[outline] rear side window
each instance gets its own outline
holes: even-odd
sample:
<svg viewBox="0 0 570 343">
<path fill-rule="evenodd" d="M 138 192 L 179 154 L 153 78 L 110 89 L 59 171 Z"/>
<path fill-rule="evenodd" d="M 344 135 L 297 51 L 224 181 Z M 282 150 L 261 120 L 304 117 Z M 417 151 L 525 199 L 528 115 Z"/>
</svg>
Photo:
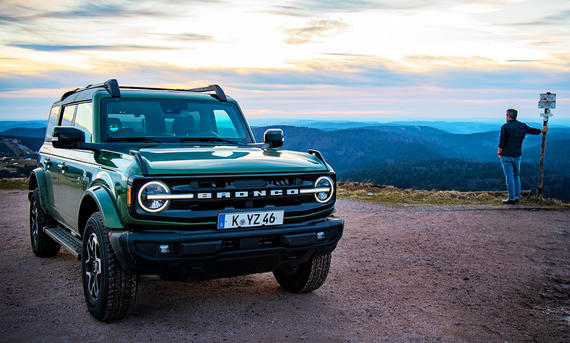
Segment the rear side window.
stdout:
<svg viewBox="0 0 570 343">
<path fill-rule="evenodd" d="M 60 108 L 58 105 L 57 107 L 53 107 L 50 112 L 48 121 L 46 129 L 45 140 L 47 141 L 51 141 L 53 137 L 52 134 L 53 128 L 58 124 Z"/>
<path fill-rule="evenodd" d="M 65 106 L 63 110 L 63 115 L 61 121 L 59 125 L 62 126 L 72 126 L 74 116 L 77 105 L 74 105 L 70 106 Z"/>
<path fill-rule="evenodd" d="M 92 103 L 84 103 L 77 105 L 77 109 L 76 112 L 73 126 L 85 132 L 85 142 L 92 142 L 93 123 L 92 108 Z"/>
</svg>

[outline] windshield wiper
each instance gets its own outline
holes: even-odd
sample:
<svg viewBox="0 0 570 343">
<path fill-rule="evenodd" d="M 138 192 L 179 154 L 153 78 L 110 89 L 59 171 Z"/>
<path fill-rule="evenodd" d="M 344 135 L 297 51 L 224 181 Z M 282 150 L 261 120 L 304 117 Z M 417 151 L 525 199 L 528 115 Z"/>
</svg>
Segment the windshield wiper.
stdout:
<svg viewBox="0 0 570 343">
<path fill-rule="evenodd" d="M 243 143 L 233 140 L 224 138 L 216 137 L 179 137 L 180 141 L 185 142 L 190 142 L 194 141 L 201 142 L 222 142 L 239 145 L 242 145 Z"/>
<path fill-rule="evenodd" d="M 108 142 L 148 142 L 159 143 L 163 143 L 165 142 L 156 138 L 148 137 L 119 137 L 117 138 L 110 138 L 109 137 Z"/>
</svg>

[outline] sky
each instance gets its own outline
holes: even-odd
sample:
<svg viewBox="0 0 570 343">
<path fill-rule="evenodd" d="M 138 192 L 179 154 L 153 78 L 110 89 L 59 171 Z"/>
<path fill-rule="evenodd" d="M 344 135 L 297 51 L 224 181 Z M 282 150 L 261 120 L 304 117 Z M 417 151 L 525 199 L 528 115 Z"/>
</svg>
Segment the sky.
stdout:
<svg viewBox="0 0 570 343">
<path fill-rule="evenodd" d="M 306 0 L 276 1 L 177 1 L 173 0 L 97 1 L 74 1 L 60 0 L 40 1 L 0 0 L 0 120 L 46 119 L 51 105 L 64 91 L 113 78 L 126 85 L 186 88 L 217 84 L 237 100 L 248 120 L 287 120 L 422 121 L 437 120 L 460 121 L 504 121 L 505 108 L 517 108 L 521 119 L 539 122 L 538 93 L 549 91 L 557 93 L 557 105 L 551 122 L 570 123 L 570 1 L 501 0 L 455 1 L 446 0 L 330 1 Z"/>
</svg>

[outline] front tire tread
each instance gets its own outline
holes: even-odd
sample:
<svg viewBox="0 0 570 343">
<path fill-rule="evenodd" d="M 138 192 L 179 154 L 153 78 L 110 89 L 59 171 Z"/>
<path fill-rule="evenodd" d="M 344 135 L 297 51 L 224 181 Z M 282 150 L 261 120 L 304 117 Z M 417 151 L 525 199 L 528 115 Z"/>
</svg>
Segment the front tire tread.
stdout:
<svg viewBox="0 0 570 343">
<path fill-rule="evenodd" d="M 99 296 L 94 299 L 89 293 L 86 284 L 85 265 L 85 261 L 82 257 L 82 271 L 84 290 L 88 309 L 92 316 L 101 321 L 109 322 L 124 318 L 131 313 L 135 305 L 138 282 L 137 275 L 124 270 L 120 264 L 112 249 L 109 239 L 108 231 L 104 224 L 102 216 L 99 212 L 94 212 L 88 220 L 84 233 L 84 250 L 82 256 L 85 256 L 85 243 L 91 232 L 95 232 L 100 243 L 102 261 L 103 277 L 103 283 L 100 287 Z"/>
</svg>

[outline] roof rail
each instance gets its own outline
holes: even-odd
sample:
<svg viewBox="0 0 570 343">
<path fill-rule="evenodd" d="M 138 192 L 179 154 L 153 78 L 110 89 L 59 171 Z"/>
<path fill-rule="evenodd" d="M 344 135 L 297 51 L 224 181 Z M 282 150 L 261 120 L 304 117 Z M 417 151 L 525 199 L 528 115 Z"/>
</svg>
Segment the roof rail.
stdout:
<svg viewBox="0 0 570 343">
<path fill-rule="evenodd" d="M 102 83 L 90 85 L 87 86 L 86 89 L 97 88 L 103 88 L 107 89 L 107 90 L 112 97 L 119 97 L 121 96 L 118 81 L 115 79 L 110 79 Z"/>
<path fill-rule="evenodd" d="M 71 95 L 84 90 L 96 88 L 105 88 L 109 93 L 113 97 L 121 97 L 119 85 L 116 79 L 110 79 L 102 83 L 96 84 L 90 84 L 83 88 L 77 88 L 73 90 L 68 91 L 63 94 L 60 100 L 61 101 Z"/>
<path fill-rule="evenodd" d="M 214 96 L 220 101 L 227 102 L 227 97 L 224 92 L 222 88 L 218 85 L 210 85 L 206 87 L 187 89 L 158 88 L 150 87 L 128 86 L 124 86 L 120 87 L 116 79 L 110 79 L 102 83 L 96 84 L 91 84 L 83 88 L 78 88 L 69 91 L 63 94 L 60 101 L 71 95 L 84 90 L 96 88 L 105 88 L 109 93 L 113 97 L 121 97 L 120 88 L 129 89 L 138 89 L 161 90 L 187 91 L 196 92 L 214 92 L 216 93 L 211 95 Z"/>
<path fill-rule="evenodd" d="M 64 100 L 65 98 L 75 93 L 80 89 L 78 88 L 76 88 L 72 90 L 66 92 L 61 96 L 60 101 Z"/>
<path fill-rule="evenodd" d="M 227 102 L 227 98 L 224 92 L 220 86 L 218 85 L 210 85 L 206 87 L 205 87 L 189 89 L 186 91 L 199 92 L 209 92 L 214 91 L 216 96 L 220 101 Z"/>
</svg>

